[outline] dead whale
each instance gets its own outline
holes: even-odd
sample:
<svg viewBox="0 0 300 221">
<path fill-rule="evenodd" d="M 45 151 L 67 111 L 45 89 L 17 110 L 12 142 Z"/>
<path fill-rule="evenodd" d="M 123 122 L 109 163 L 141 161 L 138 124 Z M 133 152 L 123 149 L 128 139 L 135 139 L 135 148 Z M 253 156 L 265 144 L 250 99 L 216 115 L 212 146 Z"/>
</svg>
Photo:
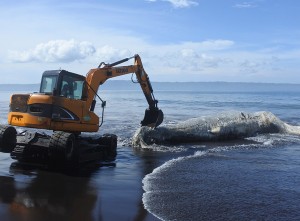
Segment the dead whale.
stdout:
<svg viewBox="0 0 300 221">
<path fill-rule="evenodd" d="M 300 135 L 300 126 L 292 126 L 282 121 L 272 113 L 263 111 L 263 112 L 248 113 L 242 112 L 229 113 L 221 114 L 216 117 L 206 117 L 194 118 L 172 125 L 162 126 L 154 129 L 147 127 L 142 127 L 137 130 L 132 139 L 132 144 L 134 147 L 138 147 L 156 144 L 171 144 L 206 141 L 216 141 L 238 139 L 254 136 L 258 134 L 273 133 L 285 133 L 297 135 Z"/>
</svg>

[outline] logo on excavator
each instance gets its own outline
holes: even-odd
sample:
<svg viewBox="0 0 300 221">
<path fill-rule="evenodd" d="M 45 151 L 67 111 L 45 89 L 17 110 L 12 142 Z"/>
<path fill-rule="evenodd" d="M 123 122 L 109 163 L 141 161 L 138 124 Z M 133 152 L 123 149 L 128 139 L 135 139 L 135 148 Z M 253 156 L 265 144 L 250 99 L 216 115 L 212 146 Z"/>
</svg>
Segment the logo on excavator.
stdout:
<svg viewBox="0 0 300 221">
<path fill-rule="evenodd" d="M 128 72 L 128 68 L 117 68 L 116 71 L 116 73 L 127 73 Z"/>
</svg>

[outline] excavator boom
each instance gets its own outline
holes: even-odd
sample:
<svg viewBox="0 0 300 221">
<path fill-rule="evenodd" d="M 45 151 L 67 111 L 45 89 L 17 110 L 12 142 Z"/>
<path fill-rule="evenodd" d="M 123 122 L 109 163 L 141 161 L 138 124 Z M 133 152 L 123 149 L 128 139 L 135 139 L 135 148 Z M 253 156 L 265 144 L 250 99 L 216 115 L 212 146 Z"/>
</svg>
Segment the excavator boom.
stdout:
<svg viewBox="0 0 300 221">
<path fill-rule="evenodd" d="M 88 90 L 88 98 L 94 97 L 95 91 L 97 91 L 99 86 L 103 84 L 107 79 L 112 78 L 131 73 L 135 73 L 137 80 L 141 87 L 149 106 L 147 110 L 146 108 L 144 119 L 140 122 L 142 126 L 157 127 L 162 123 L 163 119 L 163 113 L 157 106 L 158 101 L 154 98 L 153 89 L 148 76 L 146 72 L 143 67 L 141 59 L 139 55 L 135 55 L 132 57 L 126 58 L 111 64 L 106 64 L 103 62 L 101 62 L 97 69 L 93 69 L 88 73 L 86 78 L 89 89 Z M 115 66 L 125 62 L 133 58 L 135 58 L 134 65 L 124 66 L 119 66 L 115 67 Z M 89 101 L 92 105 L 92 100 Z"/>
</svg>

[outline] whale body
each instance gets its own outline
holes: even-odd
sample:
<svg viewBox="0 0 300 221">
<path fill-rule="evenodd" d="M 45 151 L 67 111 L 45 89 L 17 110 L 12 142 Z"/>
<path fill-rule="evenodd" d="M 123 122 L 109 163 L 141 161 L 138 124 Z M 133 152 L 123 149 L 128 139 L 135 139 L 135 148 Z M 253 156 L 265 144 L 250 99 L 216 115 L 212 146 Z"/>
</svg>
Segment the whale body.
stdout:
<svg viewBox="0 0 300 221">
<path fill-rule="evenodd" d="M 207 141 L 217 141 L 239 139 L 250 137 L 260 134 L 271 133 L 285 133 L 289 134 L 300 135 L 300 126 L 293 126 L 286 123 L 281 120 L 272 113 L 263 111 L 261 112 L 249 113 L 241 112 L 222 114 L 215 117 L 204 117 L 194 118 L 172 125 L 163 126 L 156 128 L 142 127 L 137 130 L 132 139 L 132 145 L 135 147 L 140 147 L 144 145 L 161 144 L 172 144 Z"/>
</svg>

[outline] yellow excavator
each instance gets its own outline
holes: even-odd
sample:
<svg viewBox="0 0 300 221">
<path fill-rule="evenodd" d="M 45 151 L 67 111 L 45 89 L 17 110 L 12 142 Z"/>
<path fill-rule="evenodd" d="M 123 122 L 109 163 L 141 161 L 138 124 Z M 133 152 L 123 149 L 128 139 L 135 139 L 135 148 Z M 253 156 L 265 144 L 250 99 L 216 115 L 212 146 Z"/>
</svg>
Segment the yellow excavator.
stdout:
<svg viewBox="0 0 300 221">
<path fill-rule="evenodd" d="M 163 119 L 163 113 L 157 106 L 158 101 L 154 97 L 153 90 L 148 76 L 143 67 L 141 59 L 139 55 L 135 55 L 110 64 L 101 62 L 97 68 L 92 69 L 84 76 L 73 73 L 63 70 L 57 70 L 45 71 L 42 76 L 39 93 L 26 94 L 12 94 L 10 101 L 10 110 L 8 116 L 8 125 L 0 125 L 0 151 L 5 152 L 10 152 L 13 159 L 26 162 L 34 160 L 40 162 L 46 161 L 52 163 L 72 163 L 80 161 L 88 161 L 96 157 L 98 159 L 103 158 L 108 155 L 111 158 L 115 158 L 116 154 L 117 139 L 116 135 L 106 134 L 97 139 L 93 139 L 80 136 L 81 132 L 97 132 L 103 121 L 103 114 L 106 103 L 97 94 L 99 87 L 108 79 L 131 73 L 135 73 L 137 81 L 141 87 L 149 106 L 146 110 L 144 118 L 141 122 L 142 126 L 156 127 L 162 123 Z M 26 131 L 18 135 L 14 126 L 41 129 L 54 130 L 53 135 L 49 135 L 33 132 Z M 103 109 L 101 118 L 94 112 L 97 98 L 102 102 L 101 106 Z M 134 59 L 134 64 L 126 66 L 118 66 L 122 63 L 126 62 L 131 59 Z"/>
</svg>

